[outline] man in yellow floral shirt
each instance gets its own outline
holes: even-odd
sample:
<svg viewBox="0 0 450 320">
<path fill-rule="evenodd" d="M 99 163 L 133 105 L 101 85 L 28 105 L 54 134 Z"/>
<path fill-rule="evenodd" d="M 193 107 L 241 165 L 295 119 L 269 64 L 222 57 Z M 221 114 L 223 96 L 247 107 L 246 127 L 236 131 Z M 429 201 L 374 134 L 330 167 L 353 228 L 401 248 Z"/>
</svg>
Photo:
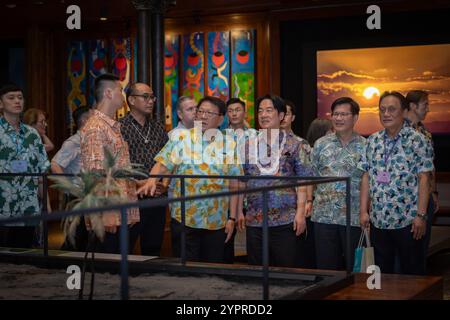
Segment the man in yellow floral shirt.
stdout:
<svg viewBox="0 0 450 320">
<path fill-rule="evenodd" d="M 224 161 L 211 161 L 211 157 L 205 155 L 211 150 L 209 154 L 217 159 L 223 158 L 225 144 L 221 138 L 221 133 L 217 129 L 223 121 L 226 108 L 223 101 L 215 97 L 208 96 L 200 100 L 196 114 L 196 121 L 201 121 L 201 131 L 198 127 L 188 130 L 182 130 L 172 135 L 170 140 L 155 158 L 156 163 L 150 174 L 220 175 L 239 175 L 243 172 L 239 165 L 224 163 Z M 186 246 L 187 260 L 210 262 L 223 262 L 224 245 L 231 237 L 235 224 L 237 204 L 237 196 L 190 201 L 186 202 Z M 237 181 L 224 179 L 186 179 L 185 196 L 223 192 L 237 188 Z M 180 251 L 181 223 L 181 202 L 171 204 L 171 224 L 173 252 L 177 257 Z M 150 178 L 143 182 L 138 192 L 146 195 L 155 193 L 157 178 Z M 181 197 L 181 184 L 180 179 L 174 177 L 169 193 L 169 197 Z M 230 215 L 228 218 L 228 209 L 230 209 Z"/>
</svg>

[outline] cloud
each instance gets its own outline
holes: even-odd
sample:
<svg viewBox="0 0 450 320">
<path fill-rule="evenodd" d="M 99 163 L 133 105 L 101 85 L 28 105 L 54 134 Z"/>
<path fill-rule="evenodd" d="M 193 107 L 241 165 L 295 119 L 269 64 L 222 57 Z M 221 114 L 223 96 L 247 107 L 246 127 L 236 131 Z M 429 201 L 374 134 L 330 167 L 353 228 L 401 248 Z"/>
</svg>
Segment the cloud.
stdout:
<svg viewBox="0 0 450 320">
<path fill-rule="evenodd" d="M 336 81 L 337 80 L 344 81 L 348 81 L 356 79 L 376 80 L 376 78 L 368 75 L 354 73 L 342 70 L 335 72 L 331 74 L 319 74 L 318 76 L 318 80 L 332 80 Z"/>
<path fill-rule="evenodd" d="M 450 77 L 446 76 L 430 74 L 424 74 L 428 72 L 424 72 L 422 76 L 410 77 L 406 78 L 406 81 L 428 81 L 445 80 L 450 79 Z"/>
<path fill-rule="evenodd" d="M 421 74 L 423 74 L 423 76 L 431 76 L 435 74 L 434 72 L 430 71 L 425 71 Z"/>
</svg>

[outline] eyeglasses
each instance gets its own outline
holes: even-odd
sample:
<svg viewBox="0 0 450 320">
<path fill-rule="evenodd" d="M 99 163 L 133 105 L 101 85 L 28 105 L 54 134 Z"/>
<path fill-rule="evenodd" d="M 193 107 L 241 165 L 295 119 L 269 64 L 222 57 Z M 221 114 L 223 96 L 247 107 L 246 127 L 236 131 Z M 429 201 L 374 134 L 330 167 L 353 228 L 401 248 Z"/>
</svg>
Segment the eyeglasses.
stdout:
<svg viewBox="0 0 450 320">
<path fill-rule="evenodd" d="M 144 101 L 147 102 L 151 99 L 151 100 L 156 101 L 157 99 L 158 98 L 154 95 L 152 95 L 145 93 L 140 95 L 134 94 L 130 96 L 133 96 L 140 97 L 144 98 Z"/>
<path fill-rule="evenodd" d="M 346 117 L 350 115 L 352 115 L 352 113 L 350 112 L 334 112 L 330 115 L 332 115 L 332 117 L 337 118 L 340 116 L 342 117 Z"/>
<path fill-rule="evenodd" d="M 221 114 L 219 113 L 215 113 L 199 109 L 197 109 L 196 112 L 197 115 L 201 117 L 201 116 L 206 115 L 206 118 L 211 118 L 215 116 L 219 116 Z"/>
</svg>

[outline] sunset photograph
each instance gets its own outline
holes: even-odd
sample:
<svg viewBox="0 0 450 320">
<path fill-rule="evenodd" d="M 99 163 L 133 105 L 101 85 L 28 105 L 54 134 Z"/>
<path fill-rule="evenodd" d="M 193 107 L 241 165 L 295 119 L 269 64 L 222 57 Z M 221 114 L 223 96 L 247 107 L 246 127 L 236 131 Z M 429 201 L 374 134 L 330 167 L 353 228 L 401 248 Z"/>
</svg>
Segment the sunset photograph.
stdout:
<svg viewBox="0 0 450 320">
<path fill-rule="evenodd" d="M 407 46 L 397 47 L 317 51 L 317 79 L 318 117 L 329 117 L 331 103 L 339 97 L 348 96 L 356 100 L 361 108 L 359 119 L 356 125 L 356 130 L 363 135 L 369 135 L 381 129 L 378 113 L 378 106 L 379 96 L 385 91 L 398 91 L 405 95 L 411 90 L 423 90 L 429 93 L 429 112 L 424 123 L 427 128 L 434 134 L 450 134 L 450 44 L 440 45 Z"/>
</svg>

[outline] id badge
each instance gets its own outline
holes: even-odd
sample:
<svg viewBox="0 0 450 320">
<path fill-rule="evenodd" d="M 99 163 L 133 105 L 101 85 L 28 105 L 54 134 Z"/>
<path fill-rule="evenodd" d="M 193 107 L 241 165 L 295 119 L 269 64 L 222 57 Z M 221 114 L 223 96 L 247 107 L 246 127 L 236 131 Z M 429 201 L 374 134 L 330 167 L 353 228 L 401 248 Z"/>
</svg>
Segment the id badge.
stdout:
<svg viewBox="0 0 450 320">
<path fill-rule="evenodd" d="M 12 162 L 11 160 L 11 165 L 12 173 L 25 173 L 27 170 L 28 164 L 26 160 L 13 160 Z"/>
<path fill-rule="evenodd" d="M 376 179 L 376 180 L 378 183 L 389 184 L 390 182 L 390 176 L 389 172 L 385 171 L 380 171 L 377 176 Z"/>
</svg>

